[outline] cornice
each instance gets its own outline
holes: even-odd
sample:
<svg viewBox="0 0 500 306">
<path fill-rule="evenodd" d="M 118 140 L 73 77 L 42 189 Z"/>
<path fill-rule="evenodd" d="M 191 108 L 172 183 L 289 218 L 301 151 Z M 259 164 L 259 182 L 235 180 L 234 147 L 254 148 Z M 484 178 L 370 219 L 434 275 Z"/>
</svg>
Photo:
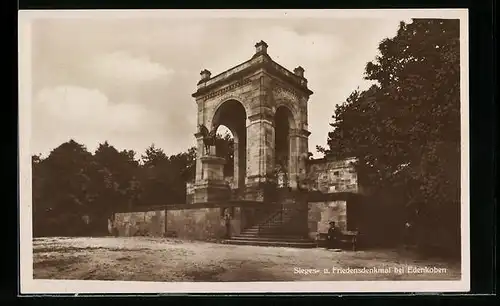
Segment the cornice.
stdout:
<svg viewBox="0 0 500 306">
<path fill-rule="evenodd" d="M 252 59 L 209 79 L 199 83 L 199 88 L 191 97 L 198 98 L 208 94 L 216 88 L 234 81 L 238 81 L 236 87 L 227 90 L 226 92 L 248 83 L 247 81 L 243 82 L 244 79 L 247 79 L 250 74 L 260 69 L 264 69 L 265 71 L 281 80 L 283 80 L 292 85 L 298 91 L 308 96 L 314 93 L 311 90 L 307 88 L 307 80 L 296 75 L 272 60 L 267 54 L 262 54 Z M 224 73 L 229 75 L 227 77 L 223 77 Z M 226 88 L 221 88 L 216 91 L 224 90 Z M 230 72 L 234 70 L 234 74 Z M 204 86 L 203 84 L 208 84 Z"/>
</svg>

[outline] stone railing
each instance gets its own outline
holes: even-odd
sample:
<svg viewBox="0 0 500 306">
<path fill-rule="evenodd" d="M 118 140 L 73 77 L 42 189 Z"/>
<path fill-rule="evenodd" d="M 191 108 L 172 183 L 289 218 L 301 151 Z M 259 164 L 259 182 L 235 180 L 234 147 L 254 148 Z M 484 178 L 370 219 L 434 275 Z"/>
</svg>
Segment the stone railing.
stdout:
<svg viewBox="0 0 500 306">
<path fill-rule="evenodd" d="M 291 72 L 287 69 L 284 67 L 273 61 L 271 61 L 271 65 L 274 69 L 283 74 L 289 78 L 293 80 L 297 83 L 302 86 L 304 86 L 306 85 L 306 81 L 305 79 L 298 76 Z"/>
<path fill-rule="evenodd" d="M 307 86 L 307 81 L 305 78 L 298 76 L 290 71 L 284 67 L 275 62 L 267 56 L 257 56 L 245 62 L 230 69 L 204 81 L 200 81 L 198 85 L 198 89 L 210 86 L 231 76 L 248 68 L 257 64 L 261 64 L 265 62 L 270 64 L 273 69 L 284 75 L 295 82 L 299 85 L 303 86 Z"/>
<path fill-rule="evenodd" d="M 199 88 L 206 87 L 216 83 L 227 78 L 232 75 L 241 71 L 253 65 L 258 63 L 262 63 L 263 61 L 262 57 L 256 57 L 239 65 L 232 68 L 207 80 L 207 81 L 200 83 Z"/>
</svg>

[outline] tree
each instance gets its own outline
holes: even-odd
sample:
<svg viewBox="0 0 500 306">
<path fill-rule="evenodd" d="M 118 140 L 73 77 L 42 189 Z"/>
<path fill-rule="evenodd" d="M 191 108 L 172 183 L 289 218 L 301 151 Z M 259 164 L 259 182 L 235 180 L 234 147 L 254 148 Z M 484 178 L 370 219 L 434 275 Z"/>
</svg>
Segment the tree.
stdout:
<svg viewBox="0 0 500 306">
<path fill-rule="evenodd" d="M 141 156 L 142 163 L 145 168 L 150 167 L 158 165 L 166 161 L 167 160 L 167 156 L 162 149 L 156 147 L 155 144 L 151 144 L 146 150 L 145 154 Z"/>
<path fill-rule="evenodd" d="M 90 168 L 92 156 L 83 145 L 79 144 L 73 140 L 71 140 L 54 149 L 46 159 L 33 158 L 33 183 L 34 187 L 33 204 L 33 212 L 36 226 L 34 226 L 35 236 L 42 235 L 71 235 L 82 234 L 84 224 L 82 216 L 88 212 L 92 195 L 89 191 L 90 181 Z"/>
<path fill-rule="evenodd" d="M 142 186 L 140 200 L 140 205 L 152 206 L 153 205 L 162 205 L 166 204 L 165 199 L 169 197 L 168 183 L 167 183 L 169 174 L 168 157 L 162 149 L 158 148 L 153 144 L 147 148 L 145 152 L 141 157 L 142 162 L 139 179 Z"/>
<path fill-rule="evenodd" d="M 379 47 L 380 54 L 374 61 L 367 64 L 365 78 L 377 82 L 369 90 L 353 92 L 346 102 L 336 108 L 332 125 L 333 129 L 328 136 L 328 149 L 317 148 L 326 154 L 341 157 L 353 156 L 359 158 L 358 171 L 365 182 L 386 194 L 402 194 L 398 201 L 405 203 L 414 216 L 415 222 L 428 232 L 421 240 L 435 242 L 441 232 L 445 237 L 439 243 L 455 238 L 459 228 L 460 138 L 459 20 L 415 19 L 410 23 L 401 22 L 396 36 L 382 41 Z M 457 246 L 457 239 L 451 243 Z"/>
<path fill-rule="evenodd" d="M 122 196 L 127 194 L 127 193 L 131 187 L 131 183 L 137 174 L 139 163 L 135 158 L 135 152 L 131 150 L 125 150 L 119 151 L 117 150 L 107 142 L 102 143 L 104 144 L 100 144 L 94 155 L 94 159 L 98 165 L 99 169 L 108 169 L 113 177 L 118 191 Z"/>
<path fill-rule="evenodd" d="M 185 152 L 173 155 L 168 158 L 168 170 L 165 183 L 168 185 L 169 195 L 165 198 L 167 204 L 175 204 L 184 203 L 186 199 L 186 184 L 194 179 L 195 172 L 196 152 L 194 147 Z"/>
<path fill-rule="evenodd" d="M 226 163 L 224 169 L 224 177 L 230 177 L 234 175 L 234 139 L 231 134 L 227 133 L 224 136 L 220 134 L 216 134 L 216 150 L 217 156 L 222 157 L 226 159 Z"/>
<path fill-rule="evenodd" d="M 93 220 L 100 225 L 101 230 L 106 230 L 106 222 L 109 215 L 117 210 L 132 206 L 138 200 L 139 186 L 137 181 L 138 169 L 138 162 L 135 158 L 135 152 L 126 150 L 120 152 L 106 141 L 98 146 L 93 158 L 94 175 L 91 180 L 94 197 L 92 209 Z"/>
<path fill-rule="evenodd" d="M 32 186 L 33 220 L 33 232 L 34 236 L 43 236 L 48 233 L 47 226 L 47 217 L 50 210 L 49 203 L 45 201 L 44 187 L 46 178 L 46 174 L 44 171 L 43 162 L 43 158 L 39 155 L 32 155 Z"/>
<path fill-rule="evenodd" d="M 184 203 L 186 198 L 186 183 L 195 179 L 196 147 L 191 147 L 185 152 L 168 156 L 153 144 L 147 148 L 139 161 L 135 159 L 135 152 L 130 150 L 119 151 L 106 141 L 100 144 L 94 154 L 89 153 L 84 146 L 71 140 L 55 148 L 46 159 L 39 155 L 32 155 L 33 183 L 33 196 L 34 236 L 49 236 L 60 235 L 64 236 L 102 234 L 107 234 L 107 220 L 112 213 L 139 205 L 149 206 Z M 233 148 L 231 136 L 220 137 L 218 144 L 226 149 L 220 149 L 232 164 Z"/>
</svg>

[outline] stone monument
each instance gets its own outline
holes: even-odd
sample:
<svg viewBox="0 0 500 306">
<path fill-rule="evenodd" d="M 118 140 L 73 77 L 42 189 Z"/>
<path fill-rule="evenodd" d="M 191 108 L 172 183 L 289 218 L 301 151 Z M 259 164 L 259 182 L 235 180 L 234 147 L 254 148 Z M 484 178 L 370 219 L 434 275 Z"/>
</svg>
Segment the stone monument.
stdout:
<svg viewBox="0 0 500 306">
<path fill-rule="evenodd" d="M 198 108 L 198 125 L 206 126 L 210 131 L 216 131 L 221 124 L 229 129 L 234 137 L 234 188 L 238 190 L 245 200 L 254 201 L 266 201 L 261 191 L 275 169 L 277 161 L 285 159 L 287 184 L 293 190 L 297 189 L 299 175 L 303 172 L 300 157 L 308 153 L 308 140 L 307 103 L 312 92 L 308 87 L 303 68 L 299 66 L 292 72 L 273 61 L 267 51 L 268 46 L 263 40 L 255 44 L 255 52 L 249 60 L 213 77 L 206 68 L 201 73 L 201 78 L 197 85 L 197 91 L 193 94 Z M 229 185 L 224 181 L 223 172 L 224 160 L 213 153 L 207 155 L 204 149 L 204 139 L 202 134 L 196 133 L 197 147 L 196 175 L 192 189 L 195 194 L 192 198 L 194 203 L 230 200 Z"/>
</svg>

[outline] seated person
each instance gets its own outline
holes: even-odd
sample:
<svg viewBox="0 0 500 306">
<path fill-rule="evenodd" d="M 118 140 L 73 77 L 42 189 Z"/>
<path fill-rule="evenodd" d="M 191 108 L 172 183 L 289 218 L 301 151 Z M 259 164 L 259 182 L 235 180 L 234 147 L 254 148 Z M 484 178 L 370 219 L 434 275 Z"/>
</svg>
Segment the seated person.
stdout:
<svg viewBox="0 0 500 306">
<path fill-rule="evenodd" d="M 338 248 L 339 243 L 338 243 L 340 231 L 339 230 L 336 226 L 335 222 L 333 221 L 332 221 L 329 223 L 330 227 L 328 231 L 327 242 L 327 248 Z"/>
</svg>

